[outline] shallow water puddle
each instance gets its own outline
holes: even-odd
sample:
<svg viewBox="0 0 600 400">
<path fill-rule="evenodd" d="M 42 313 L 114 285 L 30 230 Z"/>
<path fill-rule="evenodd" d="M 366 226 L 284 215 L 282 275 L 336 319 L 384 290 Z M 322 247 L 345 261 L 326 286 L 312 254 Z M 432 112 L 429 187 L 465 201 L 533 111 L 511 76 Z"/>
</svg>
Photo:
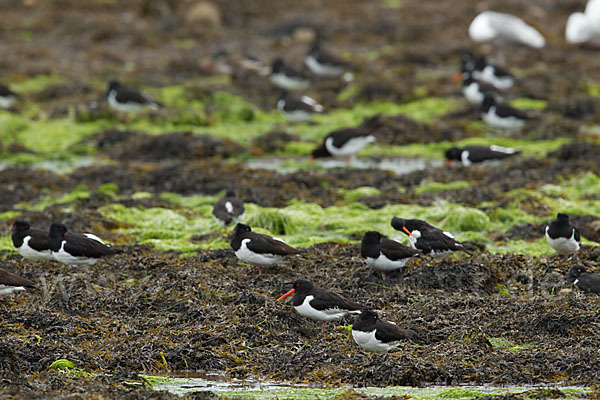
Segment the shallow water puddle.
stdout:
<svg viewBox="0 0 600 400">
<path fill-rule="evenodd" d="M 431 167 L 439 167 L 443 165 L 443 161 L 415 158 L 401 158 L 369 159 L 357 158 L 352 160 L 348 165 L 344 159 L 340 159 L 316 160 L 314 165 L 318 168 L 330 169 L 337 168 L 370 169 L 377 169 L 391 171 L 399 175 L 425 169 Z M 255 159 L 247 161 L 246 165 L 250 168 L 255 169 L 276 170 L 281 173 L 293 173 L 306 167 L 306 160 L 273 157 L 269 158 L 265 158 Z"/>
<path fill-rule="evenodd" d="M 370 396 L 388 397 L 393 396 L 416 399 L 429 399 L 446 398 L 470 400 L 485 395 L 495 395 L 528 392 L 525 396 L 534 395 L 538 398 L 548 398 L 556 394 L 555 390 L 560 390 L 566 399 L 576 399 L 580 395 L 592 389 L 584 387 L 562 386 L 533 386 L 511 387 L 477 386 L 450 386 L 414 387 L 400 386 L 378 387 L 364 387 L 356 388 L 351 386 L 327 387 L 298 383 L 263 380 L 257 378 L 239 379 L 230 379 L 217 374 L 194 374 L 183 376 L 144 376 L 152 386 L 154 390 L 164 390 L 181 395 L 196 392 L 210 391 L 220 396 L 229 397 L 249 398 L 262 400 L 286 398 L 290 399 L 329 398 L 341 396 L 349 392 L 354 392 Z"/>
</svg>

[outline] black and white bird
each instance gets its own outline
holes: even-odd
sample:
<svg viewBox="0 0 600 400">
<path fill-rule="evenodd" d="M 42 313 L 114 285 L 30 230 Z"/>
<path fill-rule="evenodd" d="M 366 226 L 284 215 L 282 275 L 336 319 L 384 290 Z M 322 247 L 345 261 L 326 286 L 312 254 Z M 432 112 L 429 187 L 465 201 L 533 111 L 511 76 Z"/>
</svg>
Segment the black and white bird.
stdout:
<svg viewBox="0 0 600 400">
<path fill-rule="evenodd" d="M 45 231 L 37 229 L 31 229 L 28 222 L 22 220 L 18 220 L 14 222 L 11 236 L 13 244 L 21 256 L 27 259 L 33 259 L 54 260 L 50 246 L 48 235 L 48 231 Z"/>
<path fill-rule="evenodd" d="M 277 265 L 283 261 L 283 257 L 289 255 L 295 255 L 301 253 L 301 250 L 292 247 L 288 245 L 280 239 L 254 232 L 253 233 L 249 225 L 238 223 L 233 232 L 230 244 L 237 258 L 242 261 L 259 267 L 259 275 L 263 274 L 263 267 Z"/>
<path fill-rule="evenodd" d="M 34 282 L 28 279 L 22 277 L 0 268 L 0 298 L 4 297 L 14 292 L 21 291 L 28 289 L 33 289 L 36 287 Z"/>
<path fill-rule="evenodd" d="M 8 109 L 12 107 L 16 102 L 19 99 L 20 95 L 13 91 L 7 86 L 0 84 L 0 108 L 4 109 Z"/>
<path fill-rule="evenodd" d="M 563 213 L 558 213 L 557 218 L 548 225 L 545 230 L 545 236 L 548 243 L 558 254 L 568 254 L 576 252 L 580 249 L 580 234 L 578 230 L 570 224 L 568 215 Z"/>
<path fill-rule="evenodd" d="M 507 104 L 497 102 L 495 98 L 492 95 L 486 94 L 481 105 L 480 114 L 482 119 L 489 125 L 495 128 L 513 130 L 522 128 L 527 121 L 531 119 L 526 113 Z"/>
<path fill-rule="evenodd" d="M 349 163 L 356 153 L 364 149 L 367 145 L 376 141 L 375 137 L 370 129 L 360 127 L 356 128 L 345 128 L 334 131 L 328 134 L 323 141 L 320 147 L 316 148 L 312 153 L 311 160 L 318 158 L 336 156 L 346 156 L 346 161 Z"/>
<path fill-rule="evenodd" d="M 421 251 L 404 245 L 398 242 L 387 238 L 377 231 L 367 231 L 363 237 L 361 244 L 361 255 L 366 261 L 367 265 L 373 269 L 381 272 L 383 280 L 386 280 L 386 272 L 392 271 L 403 268 L 410 258 L 421 253 Z"/>
<path fill-rule="evenodd" d="M 326 322 L 340 319 L 347 314 L 357 314 L 366 307 L 348 299 L 338 294 L 315 286 L 310 282 L 305 280 L 296 280 L 293 284 L 293 288 L 276 300 L 279 301 L 293 294 L 292 304 L 299 314 L 314 320 L 322 321 L 322 327 L 321 332 L 324 333 Z"/>
<path fill-rule="evenodd" d="M 322 47 L 320 43 L 317 40 L 311 47 L 304 59 L 304 63 L 313 74 L 325 77 L 334 77 L 342 75 L 349 67 L 349 63 Z"/>
<path fill-rule="evenodd" d="M 570 15 L 567 21 L 565 32 L 566 41 L 576 44 L 586 43 L 595 46 L 600 46 L 600 0 L 588 0 L 584 13 L 577 12 Z"/>
<path fill-rule="evenodd" d="M 292 91 L 303 90 L 307 88 L 311 85 L 312 81 L 309 75 L 303 71 L 293 67 L 284 63 L 282 59 L 278 58 L 272 64 L 271 68 L 270 81 L 276 86 L 282 89 Z"/>
<path fill-rule="evenodd" d="M 464 96 L 470 104 L 481 105 L 486 94 L 490 94 L 498 99 L 500 94 L 496 93 L 497 89 L 496 87 L 492 85 L 487 83 L 481 82 L 473 78 L 472 74 L 468 73 L 463 73 L 462 82 L 463 80 L 463 86 L 462 91 Z"/>
<path fill-rule="evenodd" d="M 470 253 L 461 243 L 457 241 L 451 233 L 443 231 L 431 225 L 424 221 L 416 219 L 404 219 L 394 216 L 391 222 L 392 227 L 408 235 L 410 244 L 413 248 L 421 250 L 425 255 L 436 256 L 444 256 L 449 254 L 454 251 L 463 251 L 470 255 Z"/>
<path fill-rule="evenodd" d="M 537 30 L 523 21 L 522 19 L 510 14 L 496 12 L 494 11 L 484 11 L 475 17 L 468 28 L 468 32 L 471 39 L 476 42 L 494 42 L 498 44 L 511 44 L 515 43 L 524 45 L 535 48 L 543 48 L 545 45 L 545 39 Z"/>
<path fill-rule="evenodd" d="M 243 201 L 236 196 L 233 190 L 229 189 L 226 192 L 225 196 L 220 199 L 214 204 L 212 213 L 215 220 L 220 226 L 228 226 L 243 221 L 245 213 Z"/>
<path fill-rule="evenodd" d="M 102 257 L 117 254 L 119 251 L 107 245 L 99 238 L 95 234 L 87 233 L 82 234 L 70 232 L 64 224 L 57 223 L 53 223 L 50 228 L 48 237 L 54 259 L 59 262 L 68 265 L 93 265 Z"/>
<path fill-rule="evenodd" d="M 477 146 L 467 146 L 463 148 L 452 147 L 445 152 L 446 161 L 447 165 L 451 165 L 451 161 L 457 161 L 461 162 L 463 166 L 469 166 L 474 163 L 478 163 L 493 160 L 499 160 L 521 154 L 520 150 L 493 145 L 489 146 Z"/>
<path fill-rule="evenodd" d="M 109 82 L 107 93 L 107 101 L 110 107 L 120 112 L 128 113 L 141 111 L 145 109 L 149 109 L 156 110 L 164 106 L 163 105 L 155 101 L 148 95 L 135 88 L 122 85 L 119 81 L 114 80 Z"/>
<path fill-rule="evenodd" d="M 489 84 L 498 90 L 506 90 L 512 87 L 516 83 L 516 78 L 508 71 L 488 61 L 484 58 L 476 57 L 469 51 L 465 51 L 462 55 L 461 60 L 461 71 L 455 75 L 456 80 L 461 79 L 466 74 L 472 76 L 472 78 L 478 81 Z"/>
<path fill-rule="evenodd" d="M 581 265 L 576 265 L 570 268 L 567 278 L 567 281 L 572 284 L 573 284 L 582 290 L 588 292 L 600 294 L 600 274 L 588 273 L 585 267 Z"/>
<path fill-rule="evenodd" d="M 386 352 L 397 347 L 404 341 L 412 339 L 415 335 L 415 332 L 409 329 L 404 329 L 391 322 L 386 321 L 379 318 L 376 312 L 369 310 L 365 310 L 358 315 L 352 326 L 352 335 L 356 343 L 365 350 L 373 352 Z"/>
<path fill-rule="evenodd" d="M 314 113 L 323 113 L 323 106 L 316 102 L 317 101 L 310 97 L 305 95 L 298 95 L 286 92 L 282 92 L 277 103 L 277 108 L 286 119 L 292 122 L 303 122 L 309 120 Z"/>
</svg>

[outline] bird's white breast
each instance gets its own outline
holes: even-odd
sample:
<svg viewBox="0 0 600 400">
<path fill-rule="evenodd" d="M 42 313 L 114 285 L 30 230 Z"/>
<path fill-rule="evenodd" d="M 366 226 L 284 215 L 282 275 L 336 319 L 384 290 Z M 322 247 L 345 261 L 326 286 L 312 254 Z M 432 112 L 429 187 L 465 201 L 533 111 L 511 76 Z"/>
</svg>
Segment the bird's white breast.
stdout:
<svg viewBox="0 0 600 400">
<path fill-rule="evenodd" d="M 336 320 L 343 317 L 349 312 L 346 310 L 341 310 L 337 308 L 328 309 L 322 310 L 317 310 L 310 306 L 310 301 L 314 299 L 314 295 L 307 295 L 302 304 L 298 306 L 295 306 L 296 311 L 300 314 L 304 316 L 315 320 L 324 321 L 329 321 Z"/>
<path fill-rule="evenodd" d="M 243 239 L 240 248 L 234 254 L 242 261 L 250 264 L 262 266 L 267 266 L 279 264 L 283 259 L 283 257 L 278 255 L 265 253 L 265 254 L 256 253 L 248 249 L 247 245 L 252 239 Z"/>
</svg>

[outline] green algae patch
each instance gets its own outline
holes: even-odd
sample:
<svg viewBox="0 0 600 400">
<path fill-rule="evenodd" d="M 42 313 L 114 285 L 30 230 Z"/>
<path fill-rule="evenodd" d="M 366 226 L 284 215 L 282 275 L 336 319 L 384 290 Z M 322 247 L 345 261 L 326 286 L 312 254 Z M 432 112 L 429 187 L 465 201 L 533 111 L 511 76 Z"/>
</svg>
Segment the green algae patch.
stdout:
<svg viewBox="0 0 600 400">
<path fill-rule="evenodd" d="M 425 144 L 416 143 L 400 146 L 369 146 L 360 153 L 366 155 L 392 155 L 417 158 L 438 159 L 444 159 L 444 152 L 451 147 L 463 147 L 471 145 L 495 145 L 513 148 L 517 150 L 522 150 L 523 156 L 530 157 L 543 157 L 548 153 L 557 149 L 565 144 L 570 143 L 573 139 L 565 138 L 558 138 L 546 140 L 530 140 L 501 137 L 493 136 L 495 137 L 478 137 L 468 138 L 455 142 L 433 142 Z"/>
<path fill-rule="evenodd" d="M 465 188 L 471 185 L 466 181 L 460 181 L 455 181 L 447 183 L 434 182 L 430 183 L 424 183 L 415 188 L 415 194 L 420 195 L 427 193 L 438 192 L 448 190 L 455 190 Z"/>
<path fill-rule="evenodd" d="M 483 211 L 473 208 L 458 206 L 442 220 L 442 226 L 448 229 L 451 229 L 455 231 L 472 231 L 481 232 L 489 229 L 490 225 L 490 219 Z"/>
<path fill-rule="evenodd" d="M 535 346 L 535 343 L 522 344 L 522 345 L 515 344 L 509 340 L 505 338 L 497 338 L 489 337 L 487 339 L 491 346 L 498 349 L 503 349 L 508 350 L 514 352 L 519 352 L 517 351 L 528 349 Z"/>
<path fill-rule="evenodd" d="M 22 163 L 53 159 L 59 159 L 76 155 L 91 154 L 94 150 L 89 146 L 78 144 L 82 139 L 109 127 L 108 121 L 81 123 L 76 122 L 73 118 L 44 119 L 32 120 L 22 115 L 6 113 L 0 113 L 0 139 L 5 145 L 18 144 L 36 153 L 32 154 L 19 154 L 5 153 L 1 155 L 5 162 L 15 161 Z"/>
<path fill-rule="evenodd" d="M 83 369 L 76 367 L 74 363 L 67 359 L 60 359 L 53 362 L 49 367 L 49 369 L 60 371 L 69 376 L 76 378 L 84 378 L 95 377 L 96 375 L 88 372 Z"/>
<path fill-rule="evenodd" d="M 352 202 L 368 197 L 376 196 L 382 193 L 379 189 L 363 186 L 364 187 L 359 187 L 355 189 L 350 190 L 346 189 L 339 189 L 339 192 L 343 194 L 345 201 Z"/>
<path fill-rule="evenodd" d="M 15 209 L 37 211 L 42 211 L 50 206 L 58 204 L 68 204 L 80 199 L 86 199 L 90 197 L 90 192 L 86 185 L 80 185 L 71 192 L 59 196 L 49 195 L 43 197 L 35 203 L 19 203 L 15 205 Z"/>
<path fill-rule="evenodd" d="M 22 94 L 39 91 L 50 85 L 63 83 L 67 80 L 65 78 L 59 75 L 37 75 L 20 81 L 18 79 L 14 80 L 11 84 L 11 89 L 18 93 Z"/>
<path fill-rule="evenodd" d="M 448 399 L 466 399 L 464 400 L 475 399 L 486 394 L 476 389 L 466 388 L 453 388 L 442 391 L 438 394 L 439 398 Z"/>
<path fill-rule="evenodd" d="M 518 98 L 513 100 L 508 103 L 512 106 L 519 109 L 542 110 L 546 108 L 548 104 L 547 100 L 542 100 L 526 98 Z"/>
</svg>

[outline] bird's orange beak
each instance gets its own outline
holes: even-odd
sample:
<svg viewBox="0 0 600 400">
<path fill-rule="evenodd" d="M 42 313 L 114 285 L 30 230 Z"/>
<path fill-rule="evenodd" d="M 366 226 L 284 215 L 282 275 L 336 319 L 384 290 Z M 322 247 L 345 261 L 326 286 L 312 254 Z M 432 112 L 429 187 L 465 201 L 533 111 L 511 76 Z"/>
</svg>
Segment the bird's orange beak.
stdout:
<svg viewBox="0 0 600 400">
<path fill-rule="evenodd" d="M 453 75 L 451 79 L 453 80 L 451 81 L 457 82 L 461 80 L 462 78 L 462 73 L 459 71 L 454 74 Z"/>
<path fill-rule="evenodd" d="M 316 161 L 315 160 L 315 157 L 311 155 L 310 160 L 312 162 Z"/>
<path fill-rule="evenodd" d="M 404 225 L 402 229 L 402 230 L 410 236 L 414 236 Z"/>
<path fill-rule="evenodd" d="M 451 166 L 451 160 L 448 160 L 447 158 L 446 162 L 446 166 Z"/>
<path fill-rule="evenodd" d="M 294 293 L 295 293 L 295 289 L 291 289 L 291 290 L 283 295 L 276 300 L 279 301 L 289 296 Z"/>
</svg>

